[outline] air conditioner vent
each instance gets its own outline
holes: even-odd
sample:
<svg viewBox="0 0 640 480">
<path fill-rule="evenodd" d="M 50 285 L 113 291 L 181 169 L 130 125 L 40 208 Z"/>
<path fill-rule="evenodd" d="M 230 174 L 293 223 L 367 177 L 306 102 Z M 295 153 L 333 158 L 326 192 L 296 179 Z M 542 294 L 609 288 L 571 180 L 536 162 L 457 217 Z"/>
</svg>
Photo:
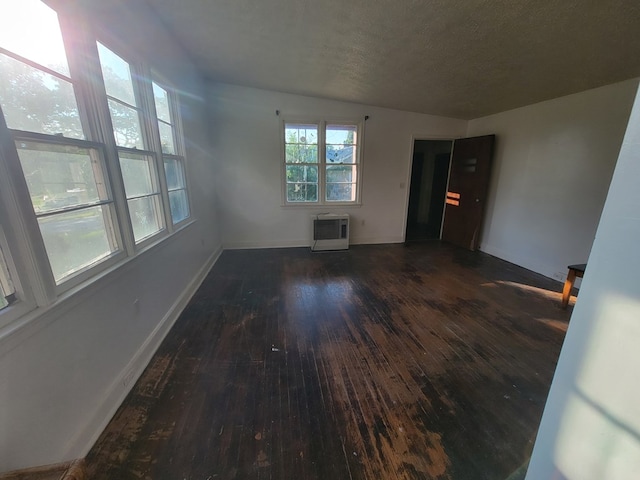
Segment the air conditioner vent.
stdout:
<svg viewBox="0 0 640 480">
<path fill-rule="evenodd" d="M 324 214 L 312 217 L 312 241 L 311 248 L 313 251 L 326 250 L 335 250 L 348 249 L 349 245 L 349 215 Z"/>
</svg>

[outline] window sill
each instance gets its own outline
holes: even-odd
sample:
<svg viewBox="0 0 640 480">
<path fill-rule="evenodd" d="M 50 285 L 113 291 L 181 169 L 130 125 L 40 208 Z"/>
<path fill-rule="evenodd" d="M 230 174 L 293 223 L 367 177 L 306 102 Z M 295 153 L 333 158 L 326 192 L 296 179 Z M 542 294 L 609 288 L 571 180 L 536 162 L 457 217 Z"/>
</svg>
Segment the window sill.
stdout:
<svg viewBox="0 0 640 480">
<path fill-rule="evenodd" d="M 337 208 L 360 208 L 363 204 L 360 202 L 353 202 L 347 203 L 340 202 L 330 203 L 284 203 L 279 206 L 286 208 L 296 208 L 319 209 L 324 209 L 336 207 Z"/>
</svg>

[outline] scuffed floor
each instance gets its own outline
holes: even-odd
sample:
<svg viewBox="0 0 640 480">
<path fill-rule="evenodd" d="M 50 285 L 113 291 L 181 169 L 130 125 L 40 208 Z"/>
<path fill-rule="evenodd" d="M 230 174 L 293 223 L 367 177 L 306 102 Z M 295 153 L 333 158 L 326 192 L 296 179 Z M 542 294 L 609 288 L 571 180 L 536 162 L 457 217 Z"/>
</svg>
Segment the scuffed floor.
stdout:
<svg viewBox="0 0 640 480">
<path fill-rule="evenodd" d="M 225 251 L 87 458 L 89 479 L 277 479 L 437 479 L 504 480 L 528 460 L 570 314 L 560 308 L 560 284 L 481 253 L 467 252 L 436 242 L 408 247 L 397 245 L 351 247 L 350 251 L 313 254 L 307 249 Z"/>
</svg>

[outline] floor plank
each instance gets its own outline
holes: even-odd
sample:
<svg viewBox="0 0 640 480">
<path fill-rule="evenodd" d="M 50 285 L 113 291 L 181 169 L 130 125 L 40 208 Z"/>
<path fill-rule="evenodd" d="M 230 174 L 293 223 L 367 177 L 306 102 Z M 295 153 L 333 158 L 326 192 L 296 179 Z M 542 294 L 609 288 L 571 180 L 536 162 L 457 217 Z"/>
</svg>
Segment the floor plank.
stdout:
<svg viewBox="0 0 640 480">
<path fill-rule="evenodd" d="M 224 252 L 87 458 L 89 479 L 443 479 L 504 480 L 529 457 L 571 310 L 560 309 L 560 284 L 480 252 L 469 252 L 435 242 L 410 245 L 357 246 L 343 252 L 312 253 L 307 249 L 279 249 Z"/>
</svg>

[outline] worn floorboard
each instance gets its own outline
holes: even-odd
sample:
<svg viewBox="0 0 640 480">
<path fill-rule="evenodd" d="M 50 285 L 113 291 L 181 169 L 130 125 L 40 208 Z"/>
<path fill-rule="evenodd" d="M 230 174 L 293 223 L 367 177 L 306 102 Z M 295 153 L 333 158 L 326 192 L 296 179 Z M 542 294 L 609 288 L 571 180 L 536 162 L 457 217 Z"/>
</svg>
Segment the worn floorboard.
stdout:
<svg viewBox="0 0 640 480">
<path fill-rule="evenodd" d="M 173 480 L 308 479 L 439 479 L 504 480 L 528 459 L 571 312 L 560 309 L 560 284 L 484 254 L 468 252 L 436 242 L 411 245 L 356 246 L 345 252 L 312 253 L 307 249 L 225 251 L 175 325 L 143 375 L 87 457 L 88 479 L 169 479 Z"/>
</svg>

